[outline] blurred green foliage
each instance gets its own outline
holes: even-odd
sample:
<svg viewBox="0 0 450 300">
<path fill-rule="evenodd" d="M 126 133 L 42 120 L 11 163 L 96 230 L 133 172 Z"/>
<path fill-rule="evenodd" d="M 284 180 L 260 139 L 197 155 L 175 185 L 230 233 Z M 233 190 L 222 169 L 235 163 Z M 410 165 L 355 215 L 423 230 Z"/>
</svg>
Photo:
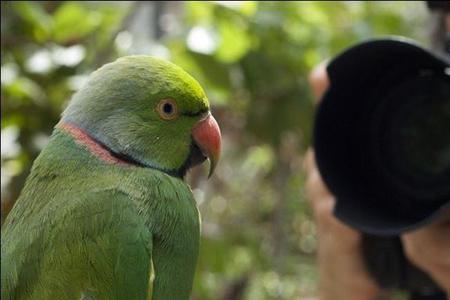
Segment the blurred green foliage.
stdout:
<svg viewBox="0 0 450 300">
<path fill-rule="evenodd" d="M 195 2 L 71 2 L 53 1 L 31 2 L 11 2 L 1 1 L 1 117 L 2 139 L 2 220 L 19 194 L 33 161 L 46 142 L 63 109 L 73 93 L 82 85 L 88 74 L 103 64 L 123 55 L 140 53 L 163 56 L 182 66 L 203 85 L 213 105 L 213 112 L 222 128 L 224 139 L 223 156 L 215 177 L 207 183 L 201 169 L 194 169 L 188 177 L 203 216 L 201 253 L 194 289 L 194 299 L 313 299 L 317 293 L 317 273 L 314 260 L 316 248 L 315 226 L 303 192 L 303 178 L 301 167 L 304 152 L 310 143 L 314 109 L 307 81 L 308 72 L 317 64 L 356 42 L 383 35 L 404 35 L 426 43 L 426 6 L 419 2 Z"/>
</svg>

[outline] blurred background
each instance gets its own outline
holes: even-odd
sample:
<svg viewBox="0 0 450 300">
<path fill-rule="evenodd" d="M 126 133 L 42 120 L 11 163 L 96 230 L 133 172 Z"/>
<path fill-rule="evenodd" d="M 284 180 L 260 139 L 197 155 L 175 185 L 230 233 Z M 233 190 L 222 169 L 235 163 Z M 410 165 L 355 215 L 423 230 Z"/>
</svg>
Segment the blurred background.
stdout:
<svg viewBox="0 0 450 300">
<path fill-rule="evenodd" d="M 213 113 L 221 126 L 223 137 L 223 155 L 215 175 L 206 182 L 206 171 L 200 167 L 191 171 L 188 177 L 203 217 L 201 250 L 192 299 L 316 299 L 318 278 L 315 263 L 316 240 L 311 211 L 304 197 L 302 165 L 303 156 L 310 143 L 314 112 L 313 99 L 307 83 L 308 72 L 318 63 L 337 54 L 350 45 L 370 38 L 391 35 L 403 35 L 417 40 L 427 47 L 431 21 L 424 2 L 236 2 L 228 1 L 194 2 L 108 2 L 101 1 L 71 2 L 58 1 L 11 2 L 1 1 L 1 209 L 2 222 L 20 193 L 33 161 L 47 142 L 54 126 L 72 94 L 80 88 L 94 69 L 121 56 L 133 54 L 154 55 L 168 59 L 184 68 L 200 82 L 210 99 Z"/>
</svg>

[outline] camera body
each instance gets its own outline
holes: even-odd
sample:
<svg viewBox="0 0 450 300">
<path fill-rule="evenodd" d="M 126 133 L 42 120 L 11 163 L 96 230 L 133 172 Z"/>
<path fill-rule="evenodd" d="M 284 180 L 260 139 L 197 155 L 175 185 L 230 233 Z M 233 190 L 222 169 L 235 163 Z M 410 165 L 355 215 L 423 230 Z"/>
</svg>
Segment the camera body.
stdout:
<svg viewBox="0 0 450 300">
<path fill-rule="evenodd" d="M 337 199 L 335 210 L 336 217 L 356 229 L 366 234 L 364 238 L 364 248 L 369 269 L 382 286 L 408 289 L 415 293 L 439 293 L 437 286 L 423 273 L 405 260 L 398 235 L 427 224 L 440 215 L 450 204 L 450 65 L 448 61 L 431 53 L 410 40 L 398 37 L 373 40 L 349 48 L 330 62 L 327 68 L 330 84 L 318 108 L 314 131 L 314 145 L 318 167 L 324 182 Z"/>
</svg>

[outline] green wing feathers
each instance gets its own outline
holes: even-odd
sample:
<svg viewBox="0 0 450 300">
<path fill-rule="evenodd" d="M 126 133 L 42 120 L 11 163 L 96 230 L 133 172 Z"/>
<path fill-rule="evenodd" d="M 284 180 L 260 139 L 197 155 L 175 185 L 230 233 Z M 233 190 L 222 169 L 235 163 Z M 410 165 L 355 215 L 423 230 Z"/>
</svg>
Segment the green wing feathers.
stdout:
<svg viewBox="0 0 450 300">
<path fill-rule="evenodd" d="M 54 199 L 36 214 L 29 218 L 29 222 L 15 224 L 15 215 L 8 217 L 9 223 L 2 235 L 2 299 L 149 299 L 152 289 L 153 272 L 152 259 L 152 237 L 129 196 L 118 190 L 110 189 L 83 195 L 78 195 L 77 199 Z M 51 214 L 51 218 L 45 217 Z"/>
</svg>

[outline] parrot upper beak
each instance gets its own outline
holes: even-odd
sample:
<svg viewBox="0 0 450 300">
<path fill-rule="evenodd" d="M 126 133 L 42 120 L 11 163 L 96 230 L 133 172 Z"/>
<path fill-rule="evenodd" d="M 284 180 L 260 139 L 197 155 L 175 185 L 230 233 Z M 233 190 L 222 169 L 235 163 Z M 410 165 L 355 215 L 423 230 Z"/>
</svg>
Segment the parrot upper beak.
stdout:
<svg viewBox="0 0 450 300">
<path fill-rule="evenodd" d="M 192 135 L 195 142 L 202 152 L 210 161 L 210 169 L 209 173 L 208 178 L 210 178 L 214 171 L 220 157 L 221 147 L 221 134 L 220 129 L 217 122 L 211 114 L 212 113 L 208 113 L 208 115 L 197 123 L 194 127 L 192 131 Z"/>
</svg>

